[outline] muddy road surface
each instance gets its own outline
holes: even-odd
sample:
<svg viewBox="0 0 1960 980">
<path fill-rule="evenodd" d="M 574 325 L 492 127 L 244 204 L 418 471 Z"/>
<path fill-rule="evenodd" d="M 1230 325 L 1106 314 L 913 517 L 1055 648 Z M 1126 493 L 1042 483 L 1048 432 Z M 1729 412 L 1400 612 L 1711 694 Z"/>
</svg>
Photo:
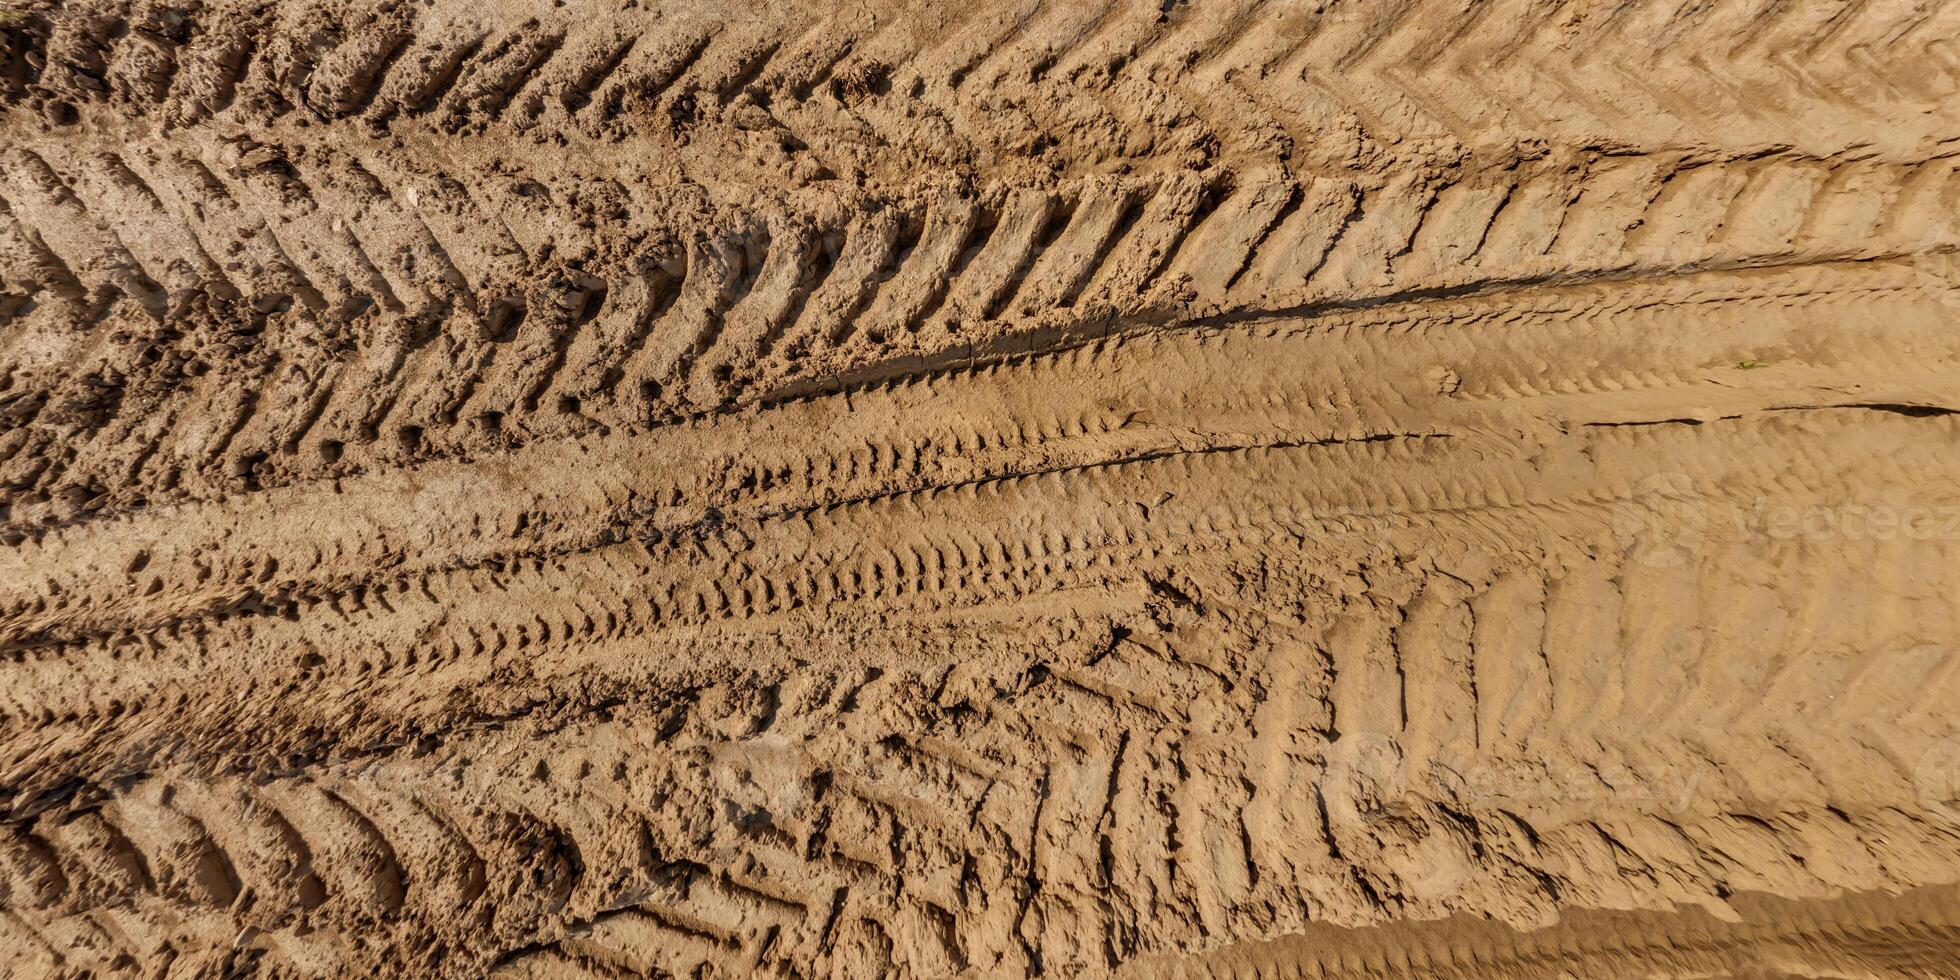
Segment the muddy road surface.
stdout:
<svg viewBox="0 0 1960 980">
<path fill-rule="evenodd" d="M 1936 1 L 974 0 L 890 4 L 261 0 L 8 0 L 0 5 L 0 976 L 1941 977 L 1960 971 L 1960 6 Z"/>
</svg>

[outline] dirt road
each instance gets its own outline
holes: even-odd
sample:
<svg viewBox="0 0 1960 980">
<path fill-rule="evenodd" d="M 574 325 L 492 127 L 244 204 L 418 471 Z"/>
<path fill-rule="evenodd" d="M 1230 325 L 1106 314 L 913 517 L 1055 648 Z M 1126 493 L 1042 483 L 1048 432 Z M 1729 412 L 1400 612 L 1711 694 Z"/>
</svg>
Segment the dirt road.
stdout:
<svg viewBox="0 0 1960 980">
<path fill-rule="evenodd" d="M 1915 977 L 1951 975 L 1960 939 L 1960 6 L 1936 2 L 1405 0 L 814 4 L 7 0 L 0 17 L 0 966 L 3 976 L 712 976 Z"/>
</svg>

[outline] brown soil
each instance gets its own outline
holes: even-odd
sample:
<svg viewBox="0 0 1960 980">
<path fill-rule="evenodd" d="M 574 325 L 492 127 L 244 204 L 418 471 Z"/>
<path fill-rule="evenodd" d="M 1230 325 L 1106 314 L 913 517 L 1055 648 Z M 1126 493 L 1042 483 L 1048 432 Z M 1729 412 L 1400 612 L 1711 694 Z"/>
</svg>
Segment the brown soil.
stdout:
<svg viewBox="0 0 1960 980">
<path fill-rule="evenodd" d="M 1960 5 L 1846 0 L 1435 0 L 589 4 L 496 0 L 6 0 L 0 3 L 0 975 L 524 976 L 1919 977 L 1960 974 L 1960 164 Z"/>
</svg>

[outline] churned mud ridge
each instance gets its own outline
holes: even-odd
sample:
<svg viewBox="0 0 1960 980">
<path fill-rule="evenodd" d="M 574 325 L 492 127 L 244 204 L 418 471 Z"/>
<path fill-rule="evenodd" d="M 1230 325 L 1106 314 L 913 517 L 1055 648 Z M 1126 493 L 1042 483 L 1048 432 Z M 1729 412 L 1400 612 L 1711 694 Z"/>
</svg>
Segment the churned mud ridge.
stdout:
<svg viewBox="0 0 1960 980">
<path fill-rule="evenodd" d="M 1148 320 L 1389 299 L 1510 282 L 1907 253 L 1953 246 L 1954 147 L 1913 129 L 1945 120 L 1943 10 L 1812 10 L 1765 4 L 1723 34 L 1711 11 L 1529 11 L 1531 29 L 1482 6 L 1443 17 L 1410 5 L 1353 5 L 1296 30 L 1284 9 L 1033 8 L 1005 18 L 924 6 L 879 18 L 746 10 L 731 24 L 713 9 L 593 18 L 547 7 L 447 3 L 419 7 L 101 4 L 34 7 L 8 23 L 14 108 L 0 206 L 8 354 L 0 520 L 14 537 L 97 513 L 499 448 L 547 435 L 633 426 L 897 369 Z M 1371 111 L 1302 114 L 1401 148 L 1313 163 L 1286 147 L 1335 145 L 1322 133 L 1279 140 L 1241 101 L 1302 107 L 1300 88 L 1351 91 Z M 803 117 L 848 118 L 789 145 L 849 147 L 868 161 L 856 171 L 744 165 L 737 142 L 776 139 L 759 119 Z M 1098 126 L 1002 111 L 1068 94 L 1151 110 L 1128 124 L 1160 134 L 1198 126 L 1180 145 L 1256 147 L 1191 155 Z M 1466 141 L 1434 134 L 1406 75 L 1455 99 L 1511 90 L 1510 109 L 1447 111 L 1499 135 Z M 1116 155 L 1092 166 L 1043 166 L 1027 159 L 1035 133 L 1078 134 Z M 1677 93 L 1608 99 L 1593 133 L 1563 130 L 1613 84 Z M 565 105 L 615 120 L 567 151 L 568 123 L 545 112 Z M 1576 70 L 1545 112 L 1544 80 L 1508 90 L 1489 59 L 1531 78 Z M 1437 85 L 1451 43 L 1478 52 L 1474 80 Z M 1710 95 L 1758 70 L 1747 112 L 1724 111 Z M 1666 105 L 1718 122 L 1691 138 Z M 1095 151 L 1056 144 L 1037 156 L 1095 162 Z M 1634 123 L 1667 125 L 1668 139 L 1625 141 Z M 1858 138 L 1845 142 L 1792 140 L 1799 126 Z M 929 132 L 930 158 L 885 130 Z M 1015 151 L 952 137 L 969 130 L 1008 138 Z M 1867 117 L 1862 128 L 1828 123 L 1845 111 Z M 535 104 L 535 126 L 506 118 Z M 1779 138 L 1741 139 L 1753 124 Z"/>
<path fill-rule="evenodd" d="M 1952 591 L 1911 585 L 1922 569 L 1953 567 L 1951 541 L 1904 538 L 1819 548 L 1781 538 L 1752 511 L 1865 498 L 1953 513 L 1951 466 L 1904 450 L 1954 436 L 1940 415 L 1854 407 L 1647 426 L 1578 427 L 1574 451 L 1599 469 L 1563 500 L 1544 495 L 1557 477 L 1432 438 L 1187 454 L 839 508 L 774 529 L 732 527 L 353 592 L 273 616 L 231 616 L 122 644 L 24 660 L 11 691 L 41 723 L 11 744 L 10 786 L 77 772 L 28 804 L 10 853 L 25 929 L 92 936 L 105 912 L 134 917 L 152 944 L 214 953 L 208 937 L 250 931 L 245 953 L 276 964 L 387 963 L 440 951 L 448 967 L 563 958 L 646 969 L 999 971 L 1108 969 L 1140 953 L 1206 947 L 1214 935 L 1283 933 L 1311 920 L 1356 924 L 1468 912 L 1531 926 L 1566 906 L 1660 908 L 1759 889 L 1794 897 L 1951 882 L 1959 828 L 1934 797 L 1953 679 Z M 1786 657 L 1752 656 L 1766 628 Z"/>
<path fill-rule="evenodd" d="M 1473 433 L 1506 423 L 1610 424 L 1679 417 L 1686 392 L 1697 415 L 1813 404 L 1915 403 L 1930 411 L 1946 403 L 1954 354 L 1944 323 L 1952 291 L 1948 260 L 1819 266 L 1789 273 L 1708 273 L 1682 281 L 1550 288 L 1110 338 L 1062 352 L 951 370 L 647 430 L 540 441 L 498 457 L 495 493 L 476 461 L 444 461 L 171 508 L 54 531 L 9 556 L 13 588 L 0 586 L 0 636 L 17 644 L 55 626 L 90 630 L 104 607 L 193 608 L 224 592 L 302 592 L 381 568 L 396 573 L 556 553 L 629 535 L 656 535 L 749 517 L 790 515 L 888 495 L 1200 450 Z M 231 564 L 222 545 L 226 537 L 279 541 L 278 552 Z M 1703 331 L 1660 342 L 1664 323 L 1692 313 Z M 1860 340 L 1819 345 L 1819 331 L 1855 329 Z M 1154 379 L 1141 385 L 1118 379 L 1126 373 Z M 84 560 L 94 580 L 72 574 Z"/>
<path fill-rule="evenodd" d="M 1455 520 L 1456 509 L 1510 508 L 1563 499 L 1629 503 L 1668 479 L 1690 488 L 1709 462 L 1639 448 L 1655 441 L 1726 444 L 1716 486 L 1751 486 L 1750 465 L 1880 499 L 1895 491 L 1850 461 L 1892 451 L 1857 434 L 1813 449 L 1801 409 L 1834 409 L 1829 418 L 1876 416 L 1871 431 L 1946 433 L 1956 401 L 1942 279 L 1905 264 L 1711 276 L 1723 281 L 1651 289 L 1636 301 L 1619 285 L 1606 292 L 1625 305 L 1600 311 L 1596 286 L 1226 328 L 1100 341 L 1091 347 L 651 431 L 536 445 L 502 458 L 494 474 L 478 463 L 444 463 L 84 525 L 14 550 L 0 624 L 22 666 L 13 717 L 26 724 L 138 714 L 161 698 L 164 677 L 223 677 L 211 655 L 290 648 L 280 631 L 306 635 L 318 615 L 360 613 L 338 636 L 357 671 L 319 670 L 322 653 L 299 657 L 296 676 L 373 690 L 380 683 L 354 636 L 377 627 L 376 651 L 391 647 L 396 613 L 449 589 L 622 575 L 645 595 L 621 607 L 583 585 L 582 618 L 626 634 L 882 596 L 937 594 L 952 603 L 974 562 L 1040 563 L 1062 534 L 1064 552 L 1113 533 L 1111 543 L 1174 538 L 1195 528 Z M 958 527 L 983 528 L 997 510 L 1021 522 L 1059 494 L 1053 530 L 865 556 L 867 543 L 912 537 L 863 529 L 877 515 L 959 514 Z M 1681 315 L 1685 301 L 1706 333 L 1666 345 L 1630 338 L 1607 376 L 1591 368 L 1616 342 Z M 174 650 L 159 673 L 114 680 L 127 658 L 160 643 Z M 1269 499 L 1256 482 L 1321 465 L 1343 459 L 1333 480 L 1280 480 L 1286 492 Z M 1868 324 L 1866 342 L 1807 350 L 1817 331 Z M 839 577 L 822 541 L 835 536 L 871 578 Z M 15 776 L 58 783 L 63 771 L 37 751 Z M 176 725 L 175 712 L 201 710 L 202 695 L 188 696 L 138 727 Z M 1945 472 L 1938 456 L 1898 460 L 1918 481 Z M 1758 432 L 1774 439 L 1762 456 L 1739 455 Z M 1748 354 L 1774 350 L 1778 364 L 1740 368 Z M 477 624 L 536 611 L 514 602 Z M 1120 503 L 1090 503 L 1111 486 L 1124 487 Z M 270 540 L 229 559 L 231 542 Z M 1177 514 L 1192 522 L 1184 532 L 1158 525 Z M 1510 373 L 1525 361 L 1539 365 L 1529 380 Z M 1804 496 L 1769 484 L 1756 494 Z M 246 675 L 280 677 L 256 661 Z"/>
<path fill-rule="evenodd" d="M 1943 5 L 1789 4 L 1575 6 L 1525 2 L 1336 3 L 1306 10 L 1245 0 L 1216 4 L 922 2 L 899 7 L 701 4 L 592 12 L 546 2 L 281 4 L 232 0 L 193 4 L 96 1 L 27 4 L 10 26 L 2 92 L 54 128 L 100 113 L 140 114 L 165 125 L 294 121 L 345 129 L 376 127 L 465 145 L 488 136 L 547 146 L 618 145 L 656 152 L 669 168 L 697 179 L 728 170 L 792 179 L 887 179 L 911 167 L 1062 173 L 1287 159 L 1314 171 L 1470 152 L 1502 154 L 1545 143 L 1742 150 L 1785 146 L 1822 153 L 1867 146 L 1910 151 L 1951 137 L 1954 13 Z"/>
<path fill-rule="evenodd" d="M 30 935 L 92 937 L 70 954 L 262 957 L 265 965 L 386 964 L 580 962 L 684 973 L 708 962 L 727 970 L 1081 972 L 1238 933 L 1284 934 L 1314 920 L 1352 925 L 1471 912 L 1533 927 L 1565 907 L 1661 908 L 1696 903 L 1729 917 L 1728 896 L 1757 889 L 1798 898 L 1951 882 L 1958 828 L 1926 794 L 1923 761 L 1947 729 L 1953 658 L 1920 632 L 1952 617 L 1952 598 L 1897 585 L 1951 549 L 1890 541 L 1833 560 L 1762 547 L 1720 518 L 1691 559 L 1650 552 L 1602 562 L 1551 541 L 1537 561 L 1492 560 L 1492 540 L 1514 555 L 1528 530 L 1394 527 L 1336 537 L 1323 530 L 1175 532 L 1179 541 L 1326 540 L 1316 558 L 1231 560 L 1219 547 L 1050 553 L 1032 570 L 951 568 L 989 600 L 963 611 L 904 597 L 904 562 L 886 564 L 888 622 L 837 635 L 837 617 L 776 612 L 763 640 L 695 627 L 670 642 L 608 643 L 612 630 L 579 625 L 606 597 L 498 600 L 531 616 L 509 634 L 538 674 L 580 679 L 580 706 L 539 700 L 497 719 L 473 706 L 464 724 L 338 762 L 256 770 L 248 778 L 158 772 L 75 788 L 9 838 L 12 923 Z M 1781 665 L 1745 657 L 1763 624 L 1815 644 Z M 370 670 L 438 679 L 453 663 L 375 663 Z M 418 616 L 399 592 L 349 618 Z M 1504 512 L 1504 524 L 1553 524 L 1548 505 Z M 659 684 L 684 650 L 684 669 L 721 677 Z M 857 657 L 805 659 L 842 640 Z M 738 654 L 719 668 L 701 662 L 719 644 Z M 793 654 L 772 666 L 761 656 L 781 638 Z M 158 732 L 149 739 L 157 759 L 181 736 Z"/>
<path fill-rule="evenodd" d="M 18 276 L 10 322 L 5 520 L 15 538 L 105 511 L 215 496 L 446 457 L 479 457 L 539 438 L 642 428 L 705 412 L 1042 347 L 1147 324 L 1403 301 L 1539 282 L 1640 279 L 1698 270 L 1940 253 L 1954 247 L 1955 158 L 1896 164 L 1768 158 L 1690 165 L 1677 156 L 1571 158 L 1377 185 L 1231 171 L 873 199 L 862 195 L 760 213 L 664 193 L 597 227 L 578 192 L 543 193 L 535 182 L 385 168 L 400 153 L 203 145 L 188 136 L 164 141 L 167 153 L 94 152 L 73 141 L 12 147 L 0 207 Z M 129 243 L 90 214 L 130 213 Z M 525 243 L 515 229 L 562 229 Z"/>
<path fill-rule="evenodd" d="M 18 0 L 0 6 L 0 976 L 1940 976 L 1960 954 L 1960 293 L 1960 5 L 1934 3 L 1423 0 L 588 5 L 506 0 Z"/>
</svg>

